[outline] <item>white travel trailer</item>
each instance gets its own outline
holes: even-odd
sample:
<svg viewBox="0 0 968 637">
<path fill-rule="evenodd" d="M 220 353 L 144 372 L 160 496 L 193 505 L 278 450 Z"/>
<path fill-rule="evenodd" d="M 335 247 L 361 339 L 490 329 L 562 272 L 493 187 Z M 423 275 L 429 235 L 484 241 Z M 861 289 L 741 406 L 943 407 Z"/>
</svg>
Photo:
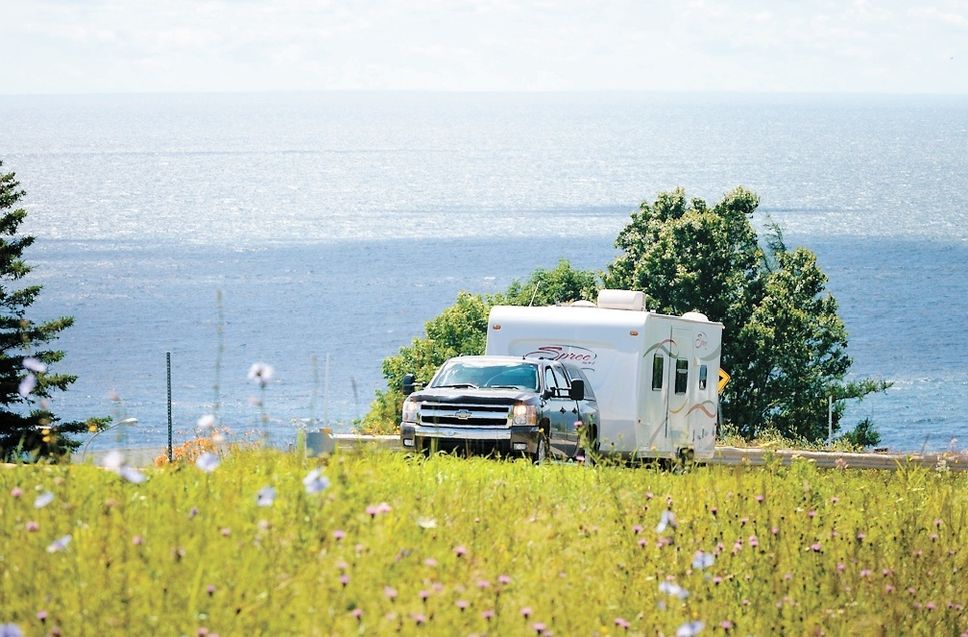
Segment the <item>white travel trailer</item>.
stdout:
<svg viewBox="0 0 968 637">
<path fill-rule="evenodd" d="M 644 293 L 622 290 L 601 290 L 597 304 L 579 302 L 566 306 L 530 307 L 494 306 L 489 313 L 486 355 L 507 355 L 560 360 L 579 364 L 587 376 L 597 397 L 600 419 L 597 431 L 590 432 L 600 452 L 640 458 L 711 457 L 714 450 L 718 408 L 718 384 L 723 326 L 694 311 L 680 316 L 668 316 L 644 310 Z"/>
</svg>

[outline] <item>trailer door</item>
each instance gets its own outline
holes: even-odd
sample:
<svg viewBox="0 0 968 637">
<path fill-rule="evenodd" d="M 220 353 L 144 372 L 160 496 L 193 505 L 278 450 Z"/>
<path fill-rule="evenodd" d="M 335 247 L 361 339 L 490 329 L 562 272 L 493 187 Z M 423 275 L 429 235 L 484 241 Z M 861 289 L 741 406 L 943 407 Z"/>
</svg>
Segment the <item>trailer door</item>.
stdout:
<svg viewBox="0 0 968 637">
<path fill-rule="evenodd" d="M 693 341 L 691 329 L 672 327 L 671 332 L 671 348 L 672 354 L 669 372 L 671 390 L 668 395 L 667 439 L 672 451 L 689 445 L 688 424 L 688 414 L 692 394 L 691 387 L 696 372 L 693 368 Z"/>
</svg>

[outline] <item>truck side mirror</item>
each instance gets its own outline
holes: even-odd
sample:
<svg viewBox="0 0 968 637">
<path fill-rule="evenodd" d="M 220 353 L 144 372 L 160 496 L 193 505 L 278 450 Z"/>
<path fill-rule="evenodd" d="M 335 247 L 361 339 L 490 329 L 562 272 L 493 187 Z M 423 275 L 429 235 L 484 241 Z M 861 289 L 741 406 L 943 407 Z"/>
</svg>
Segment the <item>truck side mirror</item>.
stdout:
<svg viewBox="0 0 968 637">
<path fill-rule="evenodd" d="M 584 400 L 585 394 L 585 388 L 584 381 L 580 379 L 572 380 L 569 392 L 569 397 L 571 400 L 580 401 Z"/>
<path fill-rule="evenodd" d="M 415 377 L 413 373 L 409 373 L 404 375 L 401 388 L 402 392 L 404 396 L 408 396 L 414 392 L 415 386 Z"/>
</svg>

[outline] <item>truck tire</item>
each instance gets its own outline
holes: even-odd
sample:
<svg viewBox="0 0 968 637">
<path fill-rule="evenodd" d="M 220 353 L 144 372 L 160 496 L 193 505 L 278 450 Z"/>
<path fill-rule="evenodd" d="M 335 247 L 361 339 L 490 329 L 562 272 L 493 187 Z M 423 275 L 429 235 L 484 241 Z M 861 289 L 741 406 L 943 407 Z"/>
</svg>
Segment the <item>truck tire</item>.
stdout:
<svg viewBox="0 0 968 637">
<path fill-rule="evenodd" d="M 536 449 L 532 456 L 532 460 L 534 464 L 543 464 L 549 457 L 550 443 L 546 432 L 542 431 L 538 434 Z"/>
</svg>

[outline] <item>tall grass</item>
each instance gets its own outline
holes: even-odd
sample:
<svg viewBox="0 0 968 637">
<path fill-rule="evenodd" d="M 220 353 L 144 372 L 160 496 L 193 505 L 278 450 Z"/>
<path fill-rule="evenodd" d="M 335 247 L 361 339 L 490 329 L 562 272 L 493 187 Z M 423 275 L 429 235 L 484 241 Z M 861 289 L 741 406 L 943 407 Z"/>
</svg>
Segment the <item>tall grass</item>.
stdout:
<svg viewBox="0 0 968 637">
<path fill-rule="evenodd" d="M 701 634 L 839 634 L 958 635 L 968 629 L 968 476 L 910 467 L 893 472 L 822 471 L 801 460 L 788 467 L 699 467 L 682 474 L 606 466 L 549 465 L 442 457 L 425 460 L 394 453 L 338 454 L 323 462 L 278 452 L 235 450 L 210 474 L 188 464 L 149 470 L 146 483 L 129 483 L 114 473 L 91 466 L 23 466 L 0 470 L 0 622 L 17 624 L 26 635 L 182 635 L 479 634 L 506 635 L 673 634 L 701 629 Z M 308 493 L 303 478 L 317 466 L 330 483 L 322 492 Z M 256 495 L 267 485 L 276 489 L 272 504 L 260 507 Z M 47 506 L 35 508 L 36 497 L 47 490 L 55 496 Z M 69 535 L 71 541 L 62 548 L 55 541 Z"/>
</svg>

